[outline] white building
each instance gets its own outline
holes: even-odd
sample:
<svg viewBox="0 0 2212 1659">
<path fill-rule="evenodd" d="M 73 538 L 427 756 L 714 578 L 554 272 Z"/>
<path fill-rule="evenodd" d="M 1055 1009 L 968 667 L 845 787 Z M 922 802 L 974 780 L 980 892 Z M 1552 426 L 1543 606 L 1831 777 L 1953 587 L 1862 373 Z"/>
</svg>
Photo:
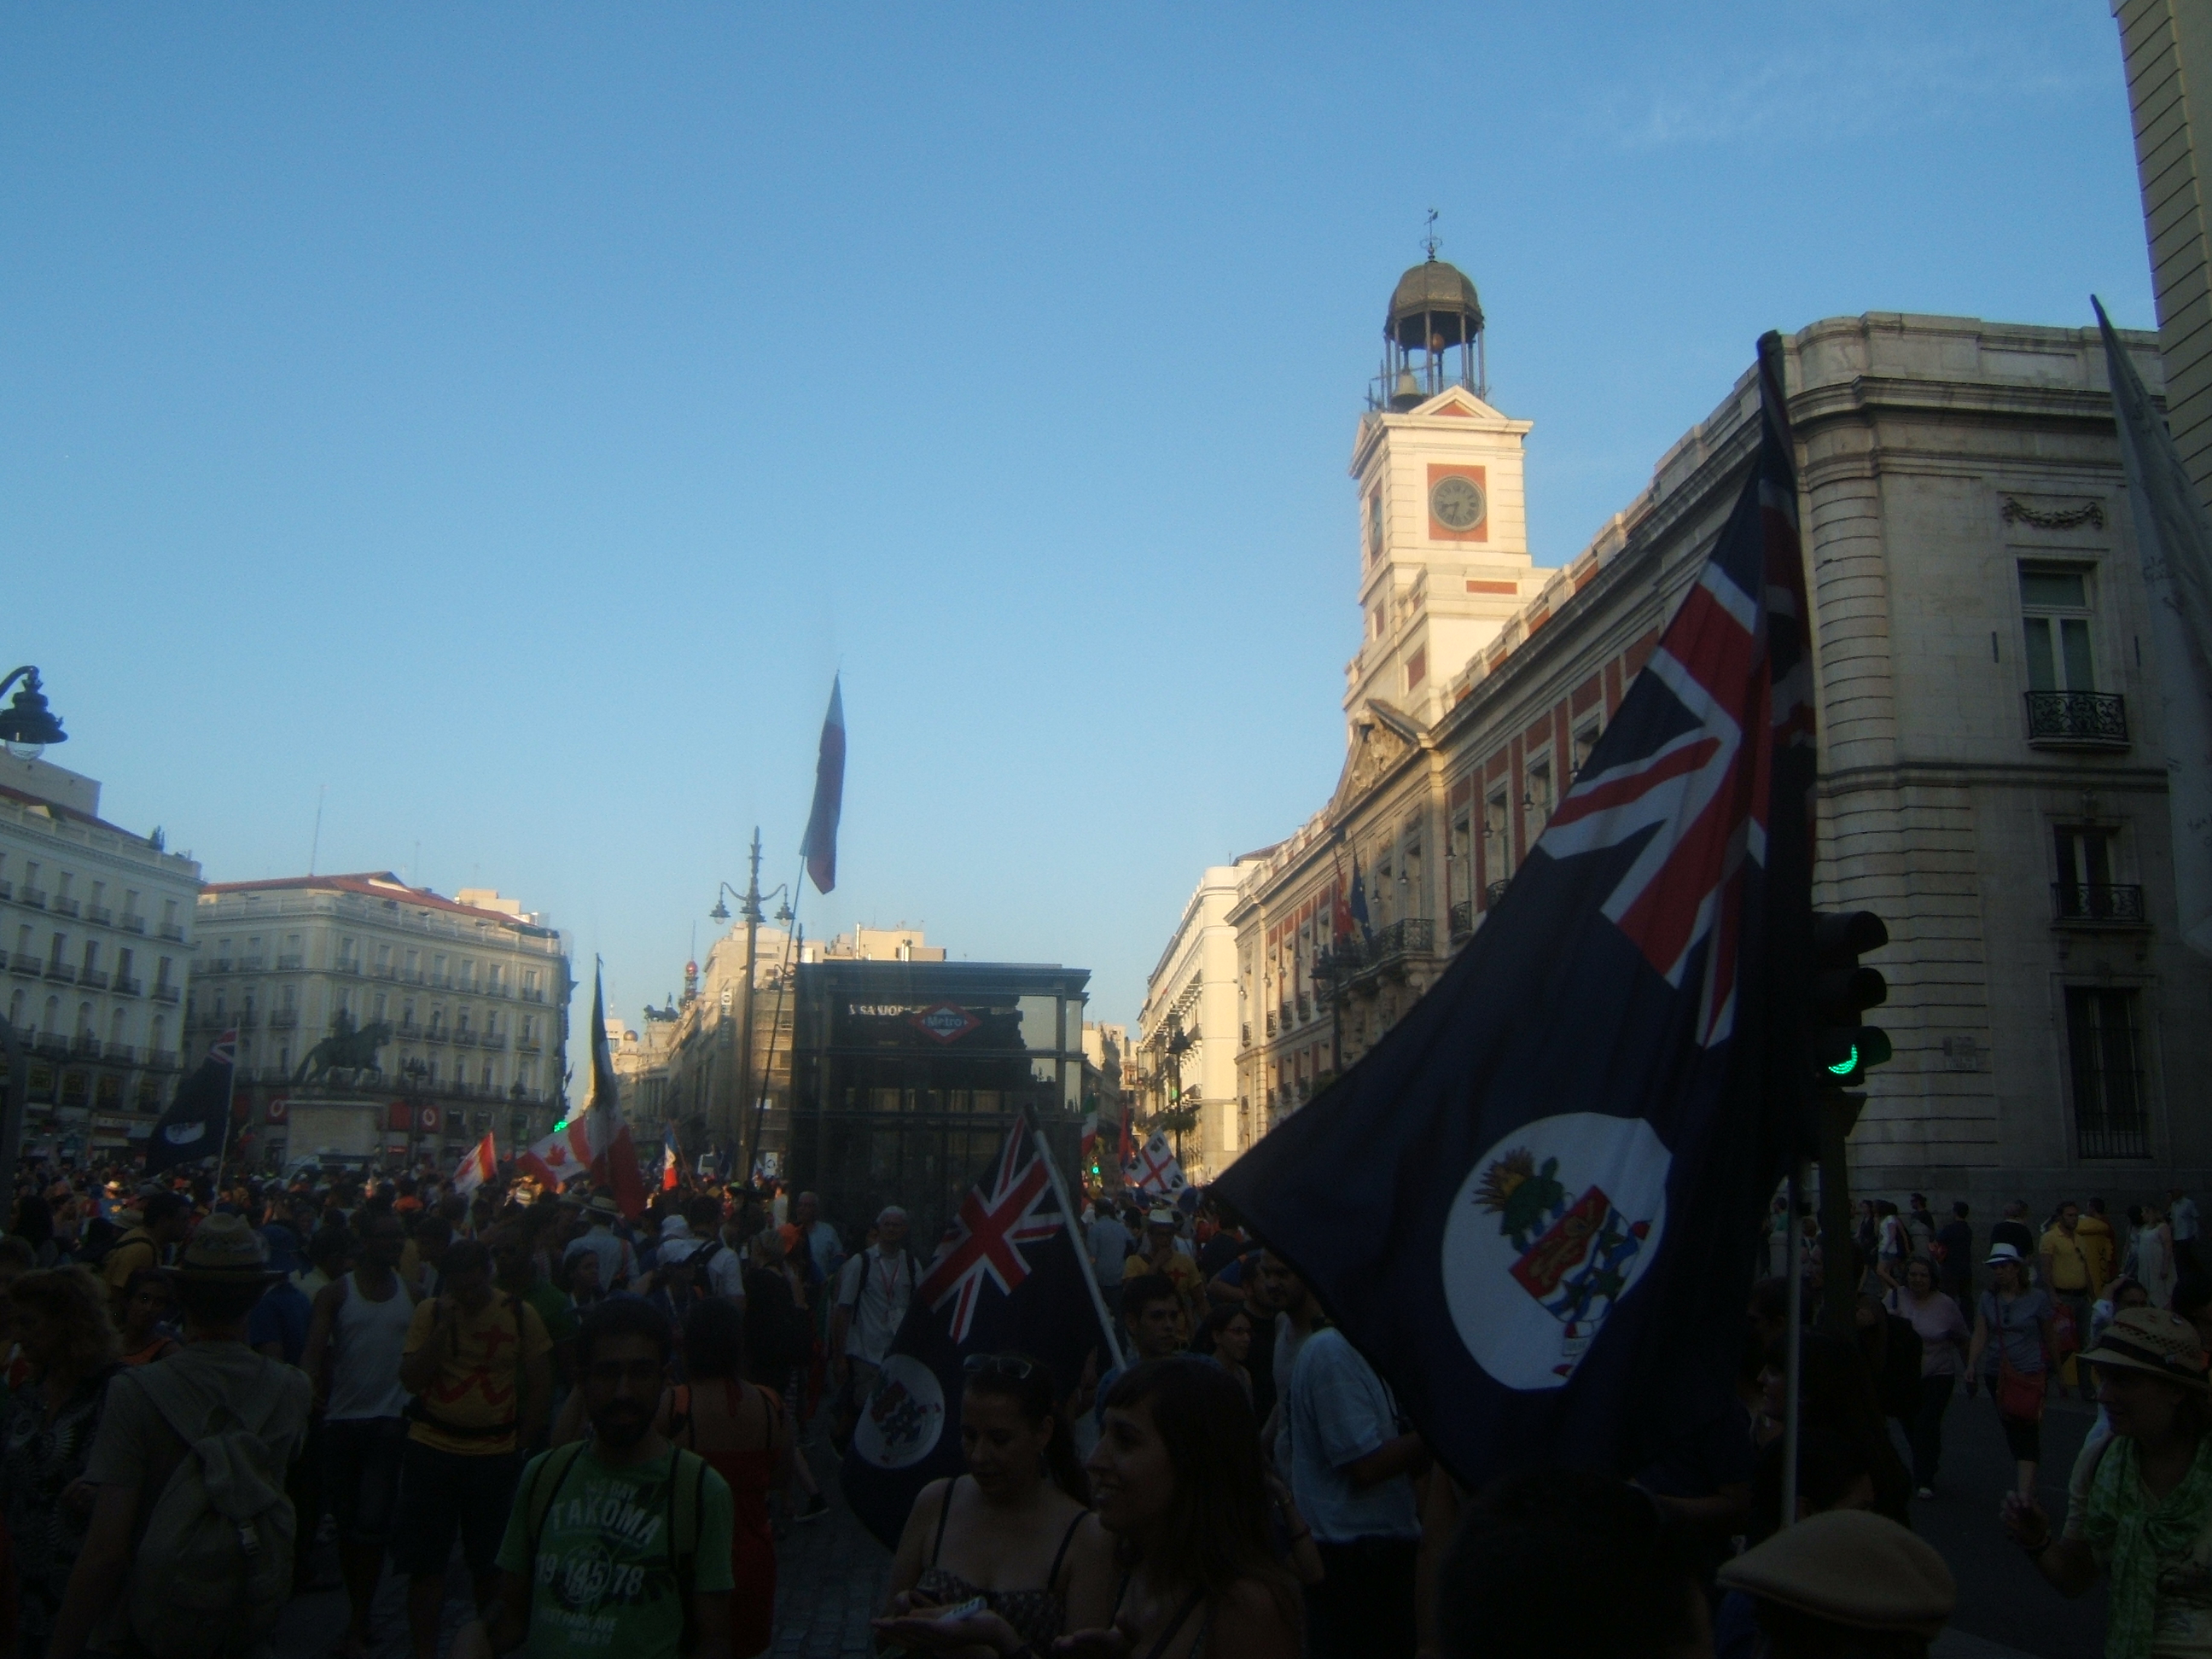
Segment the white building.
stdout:
<svg viewBox="0 0 2212 1659">
<path fill-rule="evenodd" d="M 388 1150 L 457 1156 L 464 1145 L 495 1131 L 502 1152 L 546 1133 L 562 1110 L 570 969 L 567 940 L 540 917 L 490 890 L 465 890 L 454 899 L 408 885 L 387 872 L 210 884 L 199 896 L 198 932 L 205 946 L 194 966 L 189 1013 L 197 1033 L 238 1028 L 240 1093 L 252 1102 L 252 1159 L 281 1158 L 289 1099 L 316 1044 L 341 1029 L 385 1028 L 373 1066 L 317 1068 L 313 1090 L 389 1101 Z"/>
<path fill-rule="evenodd" d="M 119 1155 L 149 1132 L 185 1059 L 181 1007 L 188 977 L 200 866 L 189 857 L 166 852 L 158 834 L 140 836 L 99 817 L 100 782 L 46 762 L 0 755 L 0 963 L 7 969 L 0 1003 L 10 1024 L 32 1038 L 26 1145 L 95 1156 Z"/>
<path fill-rule="evenodd" d="M 1137 1041 L 1143 1114 L 1182 1109 L 1195 1113 L 1195 1126 L 1181 1135 L 1182 1161 L 1190 1180 L 1204 1182 L 1223 1171 L 1260 1127 L 1238 1104 L 1239 1006 L 1236 927 L 1230 920 L 1248 866 L 1242 860 L 1236 865 L 1208 867 L 1185 906 L 1174 934 L 1148 980 Z"/>
</svg>

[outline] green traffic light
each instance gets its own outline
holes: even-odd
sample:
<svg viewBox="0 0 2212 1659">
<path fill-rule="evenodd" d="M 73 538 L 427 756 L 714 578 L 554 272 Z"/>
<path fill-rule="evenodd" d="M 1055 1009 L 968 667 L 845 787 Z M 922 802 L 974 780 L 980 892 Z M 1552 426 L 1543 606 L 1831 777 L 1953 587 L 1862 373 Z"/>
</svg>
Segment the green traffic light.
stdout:
<svg viewBox="0 0 2212 1659">
<path fill-rule="evenodd" d="M 1840 1062 L 1830 1065 L 1826 1068 L 1832 1074 L 1841 1077 L 1848 1076 L 1858 1066 L 1860 1059 L 1858 1047 L 1854 1042 L 1847 1058 Z"/>
<path fill-rule="evenodd" d="M 564 1118 L 556 1121 L 553 1127 L 553 1133 L 558 1133 L 565 1129 L 568 1126 L 568 1120 Z"/>
</svg>

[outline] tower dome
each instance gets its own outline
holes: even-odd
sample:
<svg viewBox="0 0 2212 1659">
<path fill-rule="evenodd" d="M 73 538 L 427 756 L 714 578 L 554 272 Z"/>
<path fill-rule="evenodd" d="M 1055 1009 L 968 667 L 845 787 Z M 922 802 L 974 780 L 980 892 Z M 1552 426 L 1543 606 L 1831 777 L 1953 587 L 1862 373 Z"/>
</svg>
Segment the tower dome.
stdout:
<svg viewBox="0 0 2212 1659">
<path fill-rule="evenodd" d="M 1459 345 L 1483 329 L 1483 315 L 1474 283 L 1455 266 L 1433 257 L 1407 270 L 1394 291 L 1385 326 L 1385 336 L 1405 349 L 1423 349 L 1440 336 L 1443 345 Z"/>
<path fill-rule="evenodd" d="M 1383 331 L 1387 349 L 1377 386 L 1370 398 L 1370 407 L 1401 412 L 1413 408 L 1454 384 L 1464 386 L 1480 398 L 1488 398 L 1483 314 L 1474 283 L 1455 265 L 1439 259 L 1431 214 L 1431 232 L 1424 245 L 1427 258 L 1404 271 L 1393 291 Z M 1460 354 L 1455 374 L 1446 358 L 1454 349 Z"/>
</svg>

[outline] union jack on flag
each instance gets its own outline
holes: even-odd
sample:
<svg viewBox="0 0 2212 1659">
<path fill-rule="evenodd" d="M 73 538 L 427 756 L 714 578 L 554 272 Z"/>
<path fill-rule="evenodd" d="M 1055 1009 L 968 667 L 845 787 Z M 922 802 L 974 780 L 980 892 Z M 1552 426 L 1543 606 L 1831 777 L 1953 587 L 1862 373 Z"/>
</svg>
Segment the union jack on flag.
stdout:
<svg viewBox="0 0 2212 1659">
<path fill-rule="evenodd" d="M 1698 1042 L 1711 1048 L 1734 1030 L 1743 904 L 1743 863 L 1766 866 L 1769 802 L 1777 749 L 1811 755 L 1814 727 L 1796 483 L 1777 396 L 1762 398 L 1761 440 L 1753 492 L 1747 490 L 1738 514 L 1756 501 L 1756 533 L 1724 534 L 1686 593 L 1619 714 L 1620 743 L 1601 743 L 1537 842 L 1537 850 L 1560 860 L 1622 845 L 1648 835 L 1600 908 L 1671 985 L 1681 988 L 1699 945 L 1710 941 L 1699 975 Z M 1784 806 L 1810 812 L 1809 797 Z"/>
<path fill-rule="evenodd" d="M 951 1301 L 950 1335 L 956 1345 L 967 1340 L 979 1296 L 987 1279 L 1002 1294 L 1010 1294 L 1030 1276 L 1030 1265 L 1019 1247 L 1048 1239 L 1063 1229 L 1064 1218 L 1053 1201 L 1049 1172 L 1024 1121 L 1017 1120 L 1006 1134 L 989 1176 L 964 1196 L 929 1268 L 918 1286 L 920 1301 L 933 1310 Z"/>
</svg>

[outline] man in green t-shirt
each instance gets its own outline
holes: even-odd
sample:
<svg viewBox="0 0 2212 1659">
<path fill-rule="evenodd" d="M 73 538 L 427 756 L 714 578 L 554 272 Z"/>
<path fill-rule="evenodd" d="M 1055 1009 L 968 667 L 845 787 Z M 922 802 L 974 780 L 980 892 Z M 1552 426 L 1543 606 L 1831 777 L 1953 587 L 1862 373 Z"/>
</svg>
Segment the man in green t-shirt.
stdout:
<svg viewBox="0 0 2212 1659">
<path fill-rule="evenodd" d="M 581 1321 L 577 1338 L 577 1376 L 592 1429 L 586 1442 L 560 1446 L 532 1460 L 521 1478 L 497 1562 L 501 1576 L 495 1616 L 480 1639 L 495 1656 L 521 1649 L 537 1659 L 730 1659 L 732 1503 L 727 1482 L 695 1455 L 675 1449 L 653 1425 L 672 1346 L 672 1328 L 657 1307 L 625 1297 L 599 1304 Z M 465 1632 L 455 1656 L 483 1651 L 473 1632 Z"/>
</svg>

